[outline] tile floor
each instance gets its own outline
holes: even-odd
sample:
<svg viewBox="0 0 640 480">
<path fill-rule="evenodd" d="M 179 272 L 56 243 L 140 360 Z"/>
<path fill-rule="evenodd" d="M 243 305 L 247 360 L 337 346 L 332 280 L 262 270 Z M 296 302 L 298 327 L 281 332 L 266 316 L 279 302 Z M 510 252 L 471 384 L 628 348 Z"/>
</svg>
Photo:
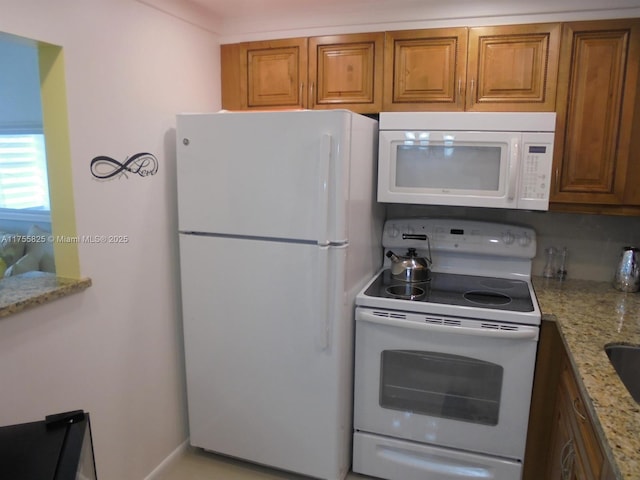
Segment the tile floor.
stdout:
<svg viewBox="0 0 640 480">
<path fill-rule="evenodd" d="M 188 448 L 186 452 L 170 465 L 156 480 L 308 480 L 310 478 L 274 470 L 205 452 L 199 449 Z M 346 480 L 367 480 L 373 478 L 353 473 L 349 473 Z"/>
</svg>

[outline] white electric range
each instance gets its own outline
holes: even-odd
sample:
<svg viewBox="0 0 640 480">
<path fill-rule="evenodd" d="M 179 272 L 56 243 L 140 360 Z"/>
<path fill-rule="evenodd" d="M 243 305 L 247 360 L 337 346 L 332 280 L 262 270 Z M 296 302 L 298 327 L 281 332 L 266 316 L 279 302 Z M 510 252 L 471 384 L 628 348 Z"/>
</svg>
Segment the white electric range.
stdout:
<svg viewBox="0 0 640 480">
<path fill-rule="evenodd" d="M 531 282 L 531 262 L 536 252 L 536 235 L 532 229 L 520 226 L 465 220 L 433 218 L 405 218 L 386 221 L 382 241 L 385 249 L 402 256 L 408 248 L 415 248 L 418 256 L 433 258 L 429 281 L 412 283 L 395 280 L 390 273 L 390 260 L 386 259 L 384 267 L 356 297 L 356 338 L 353 469 L 357 472 L 382 478 L 402 480 L 457 480 L 474 478 L 512 480 L 521 479 L 540 319 L 541 315 Z"/>
</svg>

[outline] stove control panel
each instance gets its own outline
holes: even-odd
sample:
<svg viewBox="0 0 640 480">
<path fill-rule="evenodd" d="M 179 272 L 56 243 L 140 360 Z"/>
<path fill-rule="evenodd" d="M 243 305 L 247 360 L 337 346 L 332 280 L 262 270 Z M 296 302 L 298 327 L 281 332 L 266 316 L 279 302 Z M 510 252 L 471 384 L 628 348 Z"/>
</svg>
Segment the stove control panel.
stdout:
<svg viewBox="0 0 640 480">
<path fill-rule="evenodd" d="M 382 243 L 385 248 L 391 250 L 396 249 L 398 254 L 404 254 L 404 249 L 413 248 L 423 251 L 430 249 L 434 256 L 439 252 L 447 252 L 456 254 L 476 256 L 494 256 L 532 259 L 536 253 L 536 235 L 533 229 L 521 226 L 508 224 L 460 219 L 415 217 L 407 218 L 390 219 L 386 221 L 383 232 Z"/>
</svg>

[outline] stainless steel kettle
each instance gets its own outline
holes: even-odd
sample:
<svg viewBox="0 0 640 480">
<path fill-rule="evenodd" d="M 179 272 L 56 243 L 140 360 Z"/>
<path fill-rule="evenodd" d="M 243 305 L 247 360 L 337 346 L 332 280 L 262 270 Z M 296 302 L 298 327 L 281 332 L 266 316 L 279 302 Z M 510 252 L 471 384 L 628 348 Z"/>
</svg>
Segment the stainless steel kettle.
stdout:
<svg viewBox="0 0 640 480">
<path fill-rule="evenodd" d="M 613 283 L 613 287 L 624 292 L 636 292 L 640 290 L 640 248 L 629 246 L 625 246 L 622 250 L 618 264 L 615 273 Z"/>
<path fill-rule="evenodd" d="M 406 256 L 398 256 L 391 251 L 387 251 L 386 256 L 392 260 L 391 271 L 392 277 L 398 280 L 409 282 L 424 282 L 429 280 L 430 274 L 430 270 L 431 258 L 418 257 L 415 248 L 409 248 Z"/>
</svg>

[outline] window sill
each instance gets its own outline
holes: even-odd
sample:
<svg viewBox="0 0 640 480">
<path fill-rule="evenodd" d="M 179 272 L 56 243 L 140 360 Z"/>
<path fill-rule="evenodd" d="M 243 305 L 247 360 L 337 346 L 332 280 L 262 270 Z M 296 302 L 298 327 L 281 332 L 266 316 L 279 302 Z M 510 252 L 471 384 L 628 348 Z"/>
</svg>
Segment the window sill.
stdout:
<svg viewBox="0 0 640 480">
<path fill-rule="evenodd" d="M 59 298 L 82 291 L 91 286 L 91 278 L 78 279 L 57 278 L 55 274 L 35 271 L 4 278 L 0 282 L 0 317 L 5 317 L 29 308 L 47 303 Z"/>
</svg>

